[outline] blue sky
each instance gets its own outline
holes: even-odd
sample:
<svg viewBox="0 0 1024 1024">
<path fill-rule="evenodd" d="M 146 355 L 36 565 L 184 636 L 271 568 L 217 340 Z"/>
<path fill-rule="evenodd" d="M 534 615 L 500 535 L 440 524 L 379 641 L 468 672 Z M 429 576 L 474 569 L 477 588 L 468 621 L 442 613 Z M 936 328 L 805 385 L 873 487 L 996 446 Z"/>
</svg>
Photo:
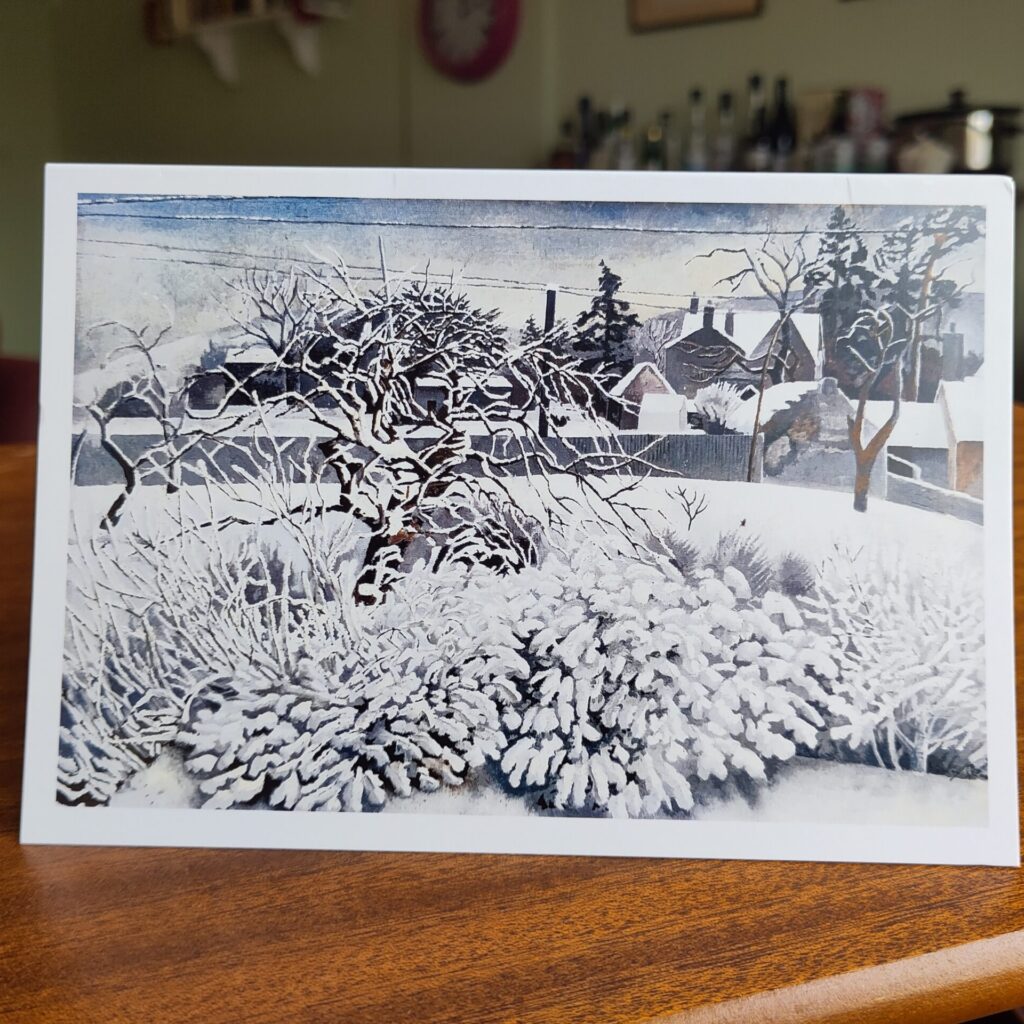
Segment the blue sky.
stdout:
<svg viewBox="0 0 1024 1024">
<path fill-rule="evenodd" d="M 289 268 L 341 257 L 368 288 L 380 282 L 379 244 L 383 242 L 390 274 L 455 276 L 478 305 L 499 308 L 511 325 L 518 326 L 530 315 L 542 317 L 545 286 L 561 285 L 558 313 L 571 318 L 587 305 L 604 258 L 623 279 L 623 294 L 642 318 L 683 304 L 690 293 L 708 296 L 728 292 L 719 281 L 742 265 L 735 255 L 693 260 L 716 247 L 758 244 L 765 234 L 823 229 L 833 208 L 823 205 L 612 203 L 304 198 L 172 197 L 81 195 L 79 210 L 79 326 L 106 319 L 175 323 L 175 334 L 208 331 L 226 322 L 225 305 L 236 301 L 226 282 L 247 266 Z M 851 207 L 852 216 L 871 238 L 916 211 L 912 207 Z M 983 287 L 983 245 L 966 252 L 953 273 L 977 291 Z M 756 288 L 743 288 L 739 294 L 756 295 Z"/>
</svg>

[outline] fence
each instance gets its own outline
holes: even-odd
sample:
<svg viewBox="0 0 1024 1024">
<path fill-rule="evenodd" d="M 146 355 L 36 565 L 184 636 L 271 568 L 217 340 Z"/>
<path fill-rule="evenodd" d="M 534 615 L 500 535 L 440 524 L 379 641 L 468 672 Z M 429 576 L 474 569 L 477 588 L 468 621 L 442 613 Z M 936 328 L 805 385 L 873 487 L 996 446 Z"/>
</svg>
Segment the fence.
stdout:
<svg viewBox="0 0 1024 1024">
<path fill-rule="evenodd" d="M 578 472 L 673 476 L 697 479 L 746 481 L 750 451 L 750 436 L 687 434 L 676 435 L 618 434 L 613 437 L 546 437 L 542 455 L 523 451 L 522 439 L 473 435 L 471 442 L 473 450 L 510 460 L 505 472 L 513 476 L 540 469 L 541 461 L 566 469 L 571 466 Z M 186 485 L 200 482 L 199 465 L 214 465 L 231 478 L 242 479 L 241 470 L 252 465 L 255 441 L 251 435 L 231 438 L 213 438 L 200 442 L 181 462 L 181 482 Z M 83 437 L 76 460 L 75 482 L 80 485 L 118 484 L 124 479 L 115 460 L 100 447 L 94 435 Z M 323 456 L 316 447 L 316 439 L 275 437 L 276 444 L 296 458 L 307 451 L 314 475 L 323 470 Z M 116 437 L 117 444 L 130 459 L 136 459 L 159 441 L 156 435 L 130 434 Z M 762 473 L 762 448 L 759 437 L 755 452 L 752 481 L 760 482 Z M 465 473 L 480 473 L 481 462 L 470 460 L 461 468 Z M 432 442 L 428 439 L 413 439 L 408 442 L 412 450 L 422 450 Z M 265 462 L 271 448 L 269 441 L 260 447 Z M 161 483 L 156 475 L 150 475 L 145 483 Z"/>
<path fill-rule="evenodd" d="M 947 514 L 966 521 L 982 524 L 984 504 L 982 500 L 960 492 L 946 489 L 919 479 L 913 479 L 892 473 L 888 473 L 888 499 L 894 502 L 929 511 Z"/>
</svg>

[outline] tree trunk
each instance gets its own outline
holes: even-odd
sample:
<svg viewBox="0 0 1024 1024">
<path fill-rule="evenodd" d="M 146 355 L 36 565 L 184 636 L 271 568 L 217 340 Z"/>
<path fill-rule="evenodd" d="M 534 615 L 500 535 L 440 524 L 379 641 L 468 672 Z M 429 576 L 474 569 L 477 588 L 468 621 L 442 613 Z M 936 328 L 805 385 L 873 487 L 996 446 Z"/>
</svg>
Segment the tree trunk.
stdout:
<svg viewBox="0 0 1024 1024">
<path fill-rule="evenodd" d="M 927 306 L 935 271 L 935 264 L 939 247 L 945 243 L 946 237 L 940 234 L 936 237 L 932 255 L 925 270 L 920 294 L 912 323 L 911 343 L 909 353 L 909 373 L 904 377 L 902 391 L 903 400 L 917 402 L 919 398 L 922 350 L 923 344 L 919 319 Z"/>
<path fill-rule="evenodd" d="M 364 556 L 364 565 L 356 580 L 354 590 L 354 598 L 357 604 L 374 605 L 381 601 L 390 588 L 390 582 L 384 578 L 388 570 L 399 570 L 405 553 L 415 534 L 403 532 L 395 538 L 377 534 L 371 535 Z"/>
<path fill-rule="evenodd" d="M 118 523 L 127 500 L 136 487 L 137 481 L 137 476 L 133 469 L 125 471 L 126 480 L 124 488 L 108 509 L 102 521 L 101 526 L 104 530 L 109 530 Z"/>
<path fill-rule="evenodd" d="M 759 386 L 747 466 L 747 482 L 752 482 L 757 448 L 757 437 L 760 427 L 760 420 L 763 403 L 764 393 L 767 384 L 768 370 L 773 354 L 774 348 L 783 329 L 783 325 L 790 315 L 788 311 L 780 312 L 780 318 L 766 352 L 760 375 Z"/>
<path fill-rule="evenodd" d="M 868 499 L 873 463 L 873 459 L 870 463 L 865 460 L 857 459 L 854 488 L 854 509 L 859 512 L 867 512 Z"/>
</svg>

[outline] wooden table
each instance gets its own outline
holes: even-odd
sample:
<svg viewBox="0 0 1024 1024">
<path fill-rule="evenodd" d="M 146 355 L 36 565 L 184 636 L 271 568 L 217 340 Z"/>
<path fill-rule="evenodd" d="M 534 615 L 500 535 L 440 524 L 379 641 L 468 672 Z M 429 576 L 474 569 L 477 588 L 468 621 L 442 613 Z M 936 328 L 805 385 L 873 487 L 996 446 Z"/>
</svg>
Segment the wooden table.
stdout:
<svg viewBox="0 0 1024 1024">
<path fill-rule="evenodd" d="M 448 1022 L 586 1022 L 847 1021 L 952 1022 L 1024 1003 L 1024 874 L 1016 869 L 396 854 L 19 847 L 17 837 L 26 660 L 34 455 L 28 447 L 0 448 L 0 1016 L 7 1022 L 195 1022 L 201 1024 L 287 1021 L 388 1024 Z M 1017 443 L 1017 511 L 1024 500 L 1024 445 Z M 1016 410 L 1017 441 L 1024 439 L 1024 409 Z M 1017 552 L 1024 518 L 1017 515 Z"/>
</svg>

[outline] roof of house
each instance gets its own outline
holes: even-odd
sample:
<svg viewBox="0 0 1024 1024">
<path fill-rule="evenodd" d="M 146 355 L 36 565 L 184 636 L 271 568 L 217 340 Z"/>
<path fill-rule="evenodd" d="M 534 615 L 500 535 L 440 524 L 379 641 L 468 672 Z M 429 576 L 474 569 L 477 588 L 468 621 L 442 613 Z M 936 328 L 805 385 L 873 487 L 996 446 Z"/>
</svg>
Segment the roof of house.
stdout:
<svg viewBox="0 0 1024 1024">
<path fill-rule="evenodd" d="M 263 365 L 277 362 L 279 357 L 270 346 L 260 342 L 255 342 L 248 345 L 236 346 L 228 351 L 225 358 L 225 362 Z"/>
<path fill-rule="evenodd" d="M 820 381 L 796 381 L 783 383 L 766 388 L 764 392 L 759 420 L 761 427 L 765 424 L 776 414 L 795 404 L 809 393 L 817 391 L 820 385 Z M 754 394 L 742 402 L 728 417 L 728 426 L 740 432 L 753 433 L 758 396 Z"/>
<path fill-rule="evenodd" d="M 977 374 L 963 381 L 944 381 L 940 383 L 936 401 L 944 403 L 953 435 L 957 442 L 984 440 L 984 410 L 985 404 L 983 371 L 979 370 Z"/>
<path fill-rule="evenodd" d="M 687 429 L 687 401 L 685 396 L 674 394 L 652 394 L 643 395 L 638 416 L 638 431 L 642 433 L 681 433 Z"/>
<path fill-rule="evenodd" d="M 775 341 L 775 328 L 779 321 L 779 314 L 773 311 L 745 311 L 736 315 L 735 320 L 734 338 L 750 359 L 763 359 L 767 352 L 770 343 Z M 812 356 L 816 356 L 820 346 L 820 313 L 792 313 L 789 318 L 789 323 Z M 790 338 L 792 343 L 793 337 L 791 333 Z"/>
<path fill-rule="evenodd" d="M 899 418 L 888 441 L 889 446 L 915 448 L 940 449 L 948 448 L 948 434 L 942 407 L 937 403 L 901 402 Z M 892 401 L 867 401 L 865 410 L 866 418 L 871 427 L 871 437 L 888 421 L 892 411 Z"/>
<path fill-rule="evenodd" d="M 613 397 L 621 397 L 630 384 L 645 370 L 653 373 L 670 394 L 674 391 L 656 365 L 650 362 L 645 362 L 636 365 L 626 374 L 610 389 L 609 394 Z"/>
</svg>

